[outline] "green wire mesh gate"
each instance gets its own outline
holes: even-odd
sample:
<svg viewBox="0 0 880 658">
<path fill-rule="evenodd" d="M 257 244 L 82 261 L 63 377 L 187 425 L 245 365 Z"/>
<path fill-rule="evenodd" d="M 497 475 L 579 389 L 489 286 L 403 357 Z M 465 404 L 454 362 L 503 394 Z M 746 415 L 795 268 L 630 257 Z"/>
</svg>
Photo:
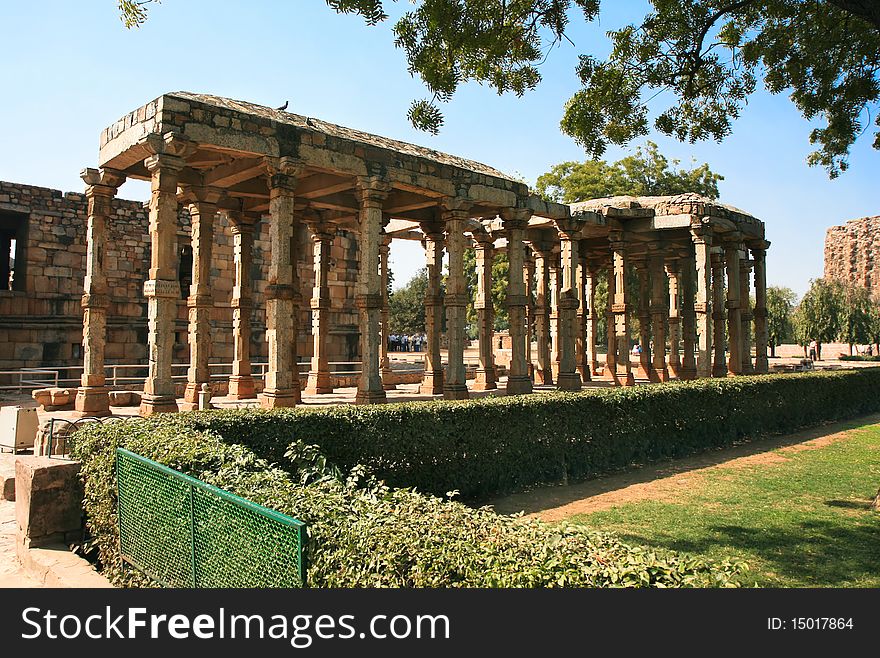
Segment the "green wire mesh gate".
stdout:
<svg viewBox="0 0 880 658">
<path fill-rule="evenodd" d="M 239 497 L 119 447 L 116 453 L 120 547 L 122 559 L 166 587 L 257 587 L 303 587 L 305 578 L 303 552 L 305 525 L 298 520 Z"/>
</svg>

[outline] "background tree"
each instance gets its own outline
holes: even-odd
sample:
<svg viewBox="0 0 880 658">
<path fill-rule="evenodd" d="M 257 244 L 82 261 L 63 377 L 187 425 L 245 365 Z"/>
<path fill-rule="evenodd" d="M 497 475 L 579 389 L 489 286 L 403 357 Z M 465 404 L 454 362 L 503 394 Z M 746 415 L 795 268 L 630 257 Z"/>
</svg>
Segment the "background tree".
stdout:
<svg viewBox="0 0 880 658">
<path fill-rule="evenodd" d="M 848 344 L 851 356 L 853 352 L 853 346 L 857 344 L 862 345 L 872 341 L 871 331 L 872 317 L 872 303 L 869 292 L 863 287 L 849 284 L 840 287 L 840 295 L 842 303 L 839 340 Z"/>
<path fill-rule="evenodd" d="M 564 162 L 556 165 L 538 178 L 535 189 L 538 194 L 549 200 L 564 203 L 571 203 L 609 196 L 622 195 L 644 196 L 669 195 L 694 192 L 715 200 L 719 197 L 718 184 L 725 177 L 712 171 L 707 163 L 688 169 L 676 169 L 681 161 L 675 159 L 671 162 L 661 154 L 655 142 L 647 141 L 646 145 L 637 149 L 635 154 L 611 164 L 598 160 L 582 162 Z"/>
<path fill-rule="evenodd" d="M 415 274 L 405 286 L 391 294 L 389 298 L 389 320 L 391 333 L 409 335 L 425 333 L 425 297 L 427 289 L 427 270 L 423 267 Z"/>
<path fill-rule="evenodd" d="M 811 340 L 816 340 L 819 344 L 832 342 L 836 340 L 841 332 L 841 320 L 844 305 L 842 290 L 839 284 L 820 278 L 812 281 L 809 289 L 798 306 L 794 317 L 795 335 L 800 345 L 806 346 Z"/>
<path fill-rule="evenodd" d="M 606 60 L 589 53 L 597 44 L 588 44 L 574 71 L 583 87 L 565 104 L 561 127 L 594 158 L 602 155 L 608 144 L 623 144 L 648 133 L 651 128 L 684 141 L 726 138 L 762 77 L 765 88 L 775 95 L 785 91 L 806 119 L 823 123 L 810 132 L 810 142 L 819 146 L 808 158 L 809 165 L 823 165 L 832 178 L 847 168 L 848 151 L 875 114 L 875 124 L 880 128 L 880 4 L 874 0 L 651 0 L 653 9 L 639 22 L 608 33 L 613 48 Z M 436 133 L 444 121 L 438 103 L 450 101 L 460 85 L 473 81 L 499 92 L 521 96 L 541 83 L 540 67 L 555 46 L 570 40 L 566 33 L 576 8 L 587 23 L 599 18 L 600 0 L 412 0 L 413 7 L 399 18 L 393 29 L 396 46 L 404 50 L 409 72 L 420 77 L 431 97 L 412 102 L 407 116 L 415 127 Z M 335 12 L 360 14 L 371 27 L 387 19 L 382 0 L 325 0 Z M 149 0 L 118 0 L 122 20 L 131 28 L 144 22 Z M 873 145 L 880 150 L 880 130 L 876 131 Z M 648 102 L 655 103 L 650 121 Z"/>
<path fill-rule="evenodd" d="M 796 292 L 787 287 L 769 286 L 767 290 L 767 320 L 768 342 L 771 352 L 771 357 L 776 358 L 775 350 L 777 346 L 794 339 L 793 311 L 797 298 Z"/>
</svg>

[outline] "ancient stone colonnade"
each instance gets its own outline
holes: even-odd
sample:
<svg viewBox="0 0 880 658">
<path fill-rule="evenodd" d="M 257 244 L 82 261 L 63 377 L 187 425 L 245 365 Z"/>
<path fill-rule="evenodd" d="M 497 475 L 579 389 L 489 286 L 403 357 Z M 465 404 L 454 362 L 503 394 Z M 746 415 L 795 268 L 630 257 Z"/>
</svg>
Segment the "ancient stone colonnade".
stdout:
<svg viewBox="0 0 880 658">
<path fill-rule="evenodd" d="M 577 391 L 584 381 L 600 375 L 627 386 L 637 374 L 655 381 L 767 370 L 763 223 L 745 213 L 695 196 L 603 199 L 571 206 L 549 203 L 529 193 L 527 186 L 485 165 L 313 119 L 228 99 L 182 92 L 165 95 L 125 116 L 102 133 L 98 168 L 83 171 L 89 205 L 87 268 L 84 295 L 84 371 L 75 406 L 82 415 L 109 412 L 103 357 L 107 301 L 103 258 L 105 226 L 114 193 L 127 178 L 151 180 L 150 222 L 151 266 L 143 290 L 149 306 L 149 361 L 141 414 L 178 410 L 170 368 L 177 300 L 181 294 L 177 268 L 176 237 L 179 205 L 186 204 L 192 219 L 192 281 L 188 296 L 190 363 L 183 407 L 195 409 L 202 384 L 209 382 L 212 243 L 215 216 L 223 212 L 232 226 L 235 243 L 235 280 L 232 294 L 234 357 L 228 393 L 239 400 L 256 397 L 249 352 L 253 288 L 251 278 L 254 225 L 268 220 L 271 251 L 266 306 L 268 369 L 259 401 L 266 409 L 295 405 L 301 398 L 296 349 L 299 308 L 311 308 L 313 352 L 305 391 L 314 395 L 333 391 L 327 354 L 330 248 L 338 229 L 357 233 L 359 262 L 356 291 L 362 364 L 356 402 L 383 402 L 390 384 L 386 337 L 388 250 L 391 239 L 418 239 L 424 244 L 428 276 L 426 369 L 420 392 L 456 399 L 468 398 L 464 360 L 467 294 L 463 263 L 465 249 L 473 245 L 477 255 L 480 360 L 474 389 L 498 388 L 492 341 L 491 264 L 496 251 L 506 249 L 511 269 L 507 299 L 511 344 L 507 393 L 530 393 L 534 381 Z M 299 223 L 309 226 L 315 277 L 310 300 L 300 295 L 294 227 Z M 671 349 L 643 350 L 635 374 L 630 358 L 629 321 L 637 312 L 644 345 L 666 346 Z M 608 324 L 608 351 L 604 368 L 598 362 L 595 335 L 603 313 Z M 594 308 L 597 279 L 606 272 L 610 301 L 606 310 Z M 440 330 L 445 318 L 449 364 L 441 366 Z M 631 264 L 638 276 L 640 308 L 632 308 Z M 444 252 L 449 256 L 445 295 L 441 295 L 441 270 Z M 749 306 L 749 270 L 754 267 L 755 307 Z M 756 362 L 752 366 L 750 326 L 754 315 Z M 532 333 L 537 340 L 537 354 L 531 354 Z M 725 362 L 725 317 L 729 352 Z"/>
</svg>

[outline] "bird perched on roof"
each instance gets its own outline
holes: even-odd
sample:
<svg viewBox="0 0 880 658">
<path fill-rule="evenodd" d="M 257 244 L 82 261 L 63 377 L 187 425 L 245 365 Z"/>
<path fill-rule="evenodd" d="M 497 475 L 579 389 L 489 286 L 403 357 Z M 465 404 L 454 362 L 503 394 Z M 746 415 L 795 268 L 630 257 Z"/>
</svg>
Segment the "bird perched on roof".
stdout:
<svg viewBox="0 0 880 658">
<path fill-rule="evenodd" d="M 281 111 L 282 111 L 287 109 L 289 102 L 290 101 L 285 101 L 285 103 L 281 106 L 275 109 Z"/>
<path fill-rule="evenodd" d="M 315 125 L 310 117 L 307 117 L 306 120 L 307 125 L 309 126 L 313 126 Z"/>
</svg>

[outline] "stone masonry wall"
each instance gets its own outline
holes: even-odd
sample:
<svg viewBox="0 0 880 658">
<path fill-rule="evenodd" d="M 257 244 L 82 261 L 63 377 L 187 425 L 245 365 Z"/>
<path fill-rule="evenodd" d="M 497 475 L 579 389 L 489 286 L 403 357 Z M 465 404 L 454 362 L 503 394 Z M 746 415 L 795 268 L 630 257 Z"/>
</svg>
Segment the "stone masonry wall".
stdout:
<svg viewBox="0 0 880 658">
<path fill-rule="evenodd" d="M 824 277 L 831 279 L 854 284 L 865 287 L 876 297 L 880 298 L 880 215 L 848 221 L 845 225 L 828 228 L 826 235 L 824 254 Z"/>
<path fill-rule="evenodd" d="M 46 188 L 0 181 L 0 227 L 26 222 L 25 268 L 16 264 L 20 290 L 0 289 L 0 370 L 52 366 L 82 366 L 82 311 L 80 306 L 85 270 L 87 204 L 84 194 L 62 192 Z M 111 304 L 108 310 L 106 364 L 146 363 L 147 323 L 143 284 L 149 268 L 150 250 L 147 207 L 141 202 L 117 199 L 113 201 L 114 215 L 108 222 L 105 267 Z M 354 303 L 354 288 L 357 276 L 357 244 L 354 234 L 340 231 L 332 245 L 330 283 L 332 303 L 329 360 L 350 361 L 358 358 L 357 312 Z M 232 314 L 230 302 L 234 281 L 233 238 L 226 218 L 221 216 L 215 230 L 211 289 L 214 293 L 212 363 L 229 363 L 232 358 Z M 265 361 L 267 350 L 265 335 L 265 293 L 269 256 L 268 224 L 265 217 L 255 230 L 253 271 L 254 305 L 251 356 L 253 362 Z M 308 304 L 314 283 L 310 238 L 306 227 L 297 227 L 298 267 L 303 304 L 299 319 L 298 353 L 302 362 L 312 354 L 311 322 Z M 186 300 L 182 298 L 179 303 L 173 363 L 188 363 Z M 190 247 L 190 218 L 184 209 L 180 214 L 178 256 L 182 256 Z M 180 278 L 188 285 L 191 274 L 185 270 Z M 175 375 L 185 373 L 185 369 L 175 369 Z M 187 287 L 182 288 L 182 297 L 189 293 Z M 79 377 L 79 370 L 69 375 Z"/>
</svg>

